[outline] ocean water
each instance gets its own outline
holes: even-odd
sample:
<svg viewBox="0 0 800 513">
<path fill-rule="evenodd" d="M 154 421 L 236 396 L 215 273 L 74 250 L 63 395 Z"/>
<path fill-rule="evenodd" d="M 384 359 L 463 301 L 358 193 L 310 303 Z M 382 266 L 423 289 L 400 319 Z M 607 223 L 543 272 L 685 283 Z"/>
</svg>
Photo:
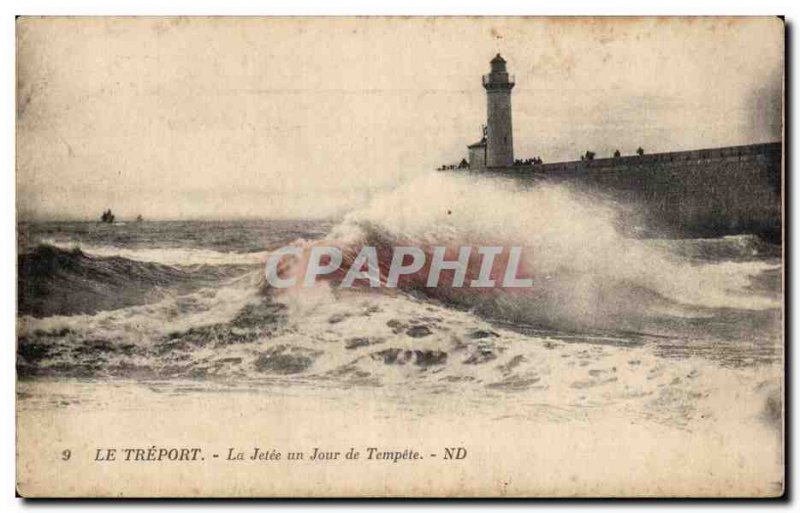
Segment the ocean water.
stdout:
<svg viewBox="0 0 800 513">
<path fill-rule="evenodd" d="M 20 223 L 17 375 L 25 382 L 136 383 L 186 394 L 201 390 L 278 388 L 312 394 L 379 393 L 408 401 L 409 408 L 427 412 L 447 396 L 505 413 L 549 420 L 579 419 L 614 411 L 634 420 L 694 430 L 710 422 L 730 422 L 733 405 L 737 420 L 764 424 L 780 431 L 782 416 L 783 356 L 781 248 L 747 234 L 711 239 L 630 239 L 619 234 L 620 210 L 614 204 L 552 185 L 523 190 L 509 184 L 438 175 L 407 184 L 338 220 L 184 221 L 101 224 L 93 222 Z M 364 243 L 378 247 L 383 266 L 391 246 L 522 245 L 524 270 L 535 280 L 531 290 L 426 288 L 412 278 L 397 289 L 339 288 L 333 279 L 311 289 L 270 290 L 263 277 L 263 264 L 269 252 L 287 243 L 307 248 L 317 244 L 335 245 L 352 257 Z M 58 407 L 63 398 L 47 397 L 43 406 Z"/>
</svg>

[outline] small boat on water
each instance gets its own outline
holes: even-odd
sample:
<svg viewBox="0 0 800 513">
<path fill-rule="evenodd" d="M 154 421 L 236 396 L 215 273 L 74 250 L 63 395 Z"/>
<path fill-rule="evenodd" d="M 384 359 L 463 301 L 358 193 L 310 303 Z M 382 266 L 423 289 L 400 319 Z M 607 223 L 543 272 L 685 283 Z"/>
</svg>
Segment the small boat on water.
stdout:
<svg viewBox="0 0 800 513">
<path fill-rule="evenodd" d="M 109 210 L 104 211 L 100 219 L 100 221 L 104 223 L 113 224 L 115 219 L 115 215 L 112 213 L 111 209 L 107 209 Z"/>
</svg>

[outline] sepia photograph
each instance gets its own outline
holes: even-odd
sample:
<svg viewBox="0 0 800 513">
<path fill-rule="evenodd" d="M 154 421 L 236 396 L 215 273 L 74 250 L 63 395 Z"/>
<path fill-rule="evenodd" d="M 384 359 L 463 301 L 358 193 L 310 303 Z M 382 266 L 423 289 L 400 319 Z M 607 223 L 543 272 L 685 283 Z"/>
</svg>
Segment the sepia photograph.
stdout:
<svg viewBox="0 0 800 513">
<path fill-rule="evenodd" d="M 415 16 L 410 17 L 130 16 L 18 16 L 15 21 L 16 269 L 16 492 L 26 498 L 778 498 L 785 494 L 785 272 L 784 19 L 778 16 L 642 17 Z"/>
</svg>

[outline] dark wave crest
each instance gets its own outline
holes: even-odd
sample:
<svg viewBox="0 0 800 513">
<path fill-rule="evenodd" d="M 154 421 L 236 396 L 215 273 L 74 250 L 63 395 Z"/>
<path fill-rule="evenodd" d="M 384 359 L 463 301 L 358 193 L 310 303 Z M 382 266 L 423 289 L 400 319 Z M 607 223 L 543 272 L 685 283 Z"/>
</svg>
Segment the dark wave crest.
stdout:
<svg viewBox="0 0 800 513">
<path fill-rule="evenodd" d="M 163 298 L 166 293 L 184 293 L 242 272 L 239 266 L 197 266 L 189 268 L 180 268 L 149 262 L 139 262 L 120 257 L 97 257 L 86 254 L 79 249 L 66 250 L 42 243 L 30 252 L 18 255 L 18 314 L 39 317 L 59 315 L 89 314 L 152 302 Z"/>
</svg>

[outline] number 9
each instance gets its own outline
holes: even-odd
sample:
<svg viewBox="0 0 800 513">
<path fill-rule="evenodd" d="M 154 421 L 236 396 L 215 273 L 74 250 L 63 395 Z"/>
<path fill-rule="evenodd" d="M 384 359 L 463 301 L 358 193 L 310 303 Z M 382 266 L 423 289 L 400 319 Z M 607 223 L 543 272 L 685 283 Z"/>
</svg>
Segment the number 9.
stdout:
<svg viewBox="0 0 800 513">
<path fill-rule="evenodd" d="M 63 461 L 68 461 L 71 457 L 71 450 L 69 449 L 67 449 L 61 452 Z"/>
</svg>

